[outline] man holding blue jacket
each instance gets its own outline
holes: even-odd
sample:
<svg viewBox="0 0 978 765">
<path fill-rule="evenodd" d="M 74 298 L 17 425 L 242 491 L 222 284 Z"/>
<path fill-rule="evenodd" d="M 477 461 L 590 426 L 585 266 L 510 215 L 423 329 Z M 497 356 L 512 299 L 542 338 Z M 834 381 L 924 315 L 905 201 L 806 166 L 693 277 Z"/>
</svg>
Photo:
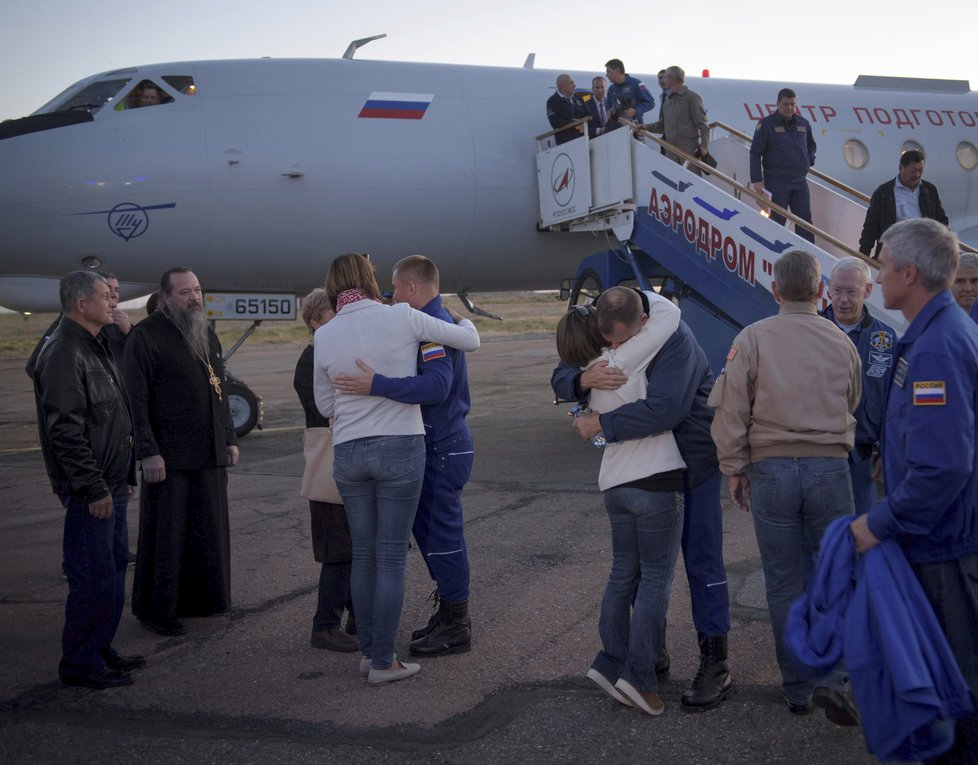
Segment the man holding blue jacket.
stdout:
<svg viewBox="0 0 978 765">
<path fill-rule="evenodd" d="M 900 310 L 911 324 L 895 348 L 895 363 L 890 377 L 882 433 L 882 449 L 885 498 L 851 524 L 851 532 L 861 553 L 888 539 L 896 539 L 921 584 L 973 696 L 978 699 L 978 652 L 974 649 L 978 624 L 978 326 L 959 308 L 948 290 L 958 266 L 959 250 L 955 236 L 943 225 L 931 219 L 911 219 L 896 224 L 883 233 L 879 276 L 886 308 Z M 955 745 L 939 762 L 970 763 L 978 762 L 978 712 L 958 720 Z"/>
</svg>

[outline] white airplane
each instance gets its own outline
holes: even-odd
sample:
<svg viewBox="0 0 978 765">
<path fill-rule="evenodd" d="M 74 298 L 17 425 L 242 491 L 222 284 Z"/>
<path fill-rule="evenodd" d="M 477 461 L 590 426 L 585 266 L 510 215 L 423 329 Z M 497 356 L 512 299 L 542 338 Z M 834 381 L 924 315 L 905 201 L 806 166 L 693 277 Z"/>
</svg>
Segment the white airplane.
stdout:
<svg viewBox="0 0 978 765">
<path fill-rule="evenodd" d="M 124 299 L 153 291 L 163 270 L 181 264 L 192 266 L 208 292 L 227 298 L 214 307 L 214 318 L 292 318 L 296 296 L 321 283 L 331 258 L 346 251 L 369 252 L 382 279 L 403 255 L 420 251 L 439 264 L 444 292 L 553 288 L 573 275 L 580 286 L 582 257 L 618 247 L 608 236 L 586 232 L 556 232 L 542 225 L 535 136 L 549 129 L 544 108 L 559 72 L 533 69 L 354 60 L 351 47 L 344 58 L 323 60 L 248 60 L 181 62 L 119 69 L 82 79 L 25 119 L 0 123 L 0 305 L 23 311 L 57 310 L 57 282 L 65 272 L 83 267 L 112 271 L 121 277 Z M 852 86 L 691 78 L 686 83 L 703 97 L 711 119 L 750 134 L 757 119 L 771 112 L 780 87 L 796 89 L 800 111 L 812 124 L 818 144 L 816 168 L 866 195 L 896 171 L 902 149 L 921 148 L 927 159 L 925 178 L 936 184 L 953 228 L 963 241 L 978 244 L 978 97 L 966 82 L 862 77 Z M 131 91 L 146 80 L 158 86 L 165 104 L 124 109 Z M 570 72 L 583 89 L 599 72 Z M 655 74 L 638 74 L 659 101 Z M 746 166 L 725 172 L 746 183 Z"/>
</svg>

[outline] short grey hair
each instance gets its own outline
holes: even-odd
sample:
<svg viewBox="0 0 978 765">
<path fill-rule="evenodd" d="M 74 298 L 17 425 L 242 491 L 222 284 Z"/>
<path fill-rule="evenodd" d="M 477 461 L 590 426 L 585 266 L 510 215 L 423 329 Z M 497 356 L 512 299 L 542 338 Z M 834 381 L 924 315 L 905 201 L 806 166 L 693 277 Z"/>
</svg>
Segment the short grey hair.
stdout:
<svg viewBox="0 0 978 765">
<path fill-rule="evenodd" d="M 666 74 L 675 80 L 681 83 L 684 83 L 685 77 L 685 72 L 681 67 L 677 66 L 669 66 L 665 71 Z"/>
<path fill-rule="evenodd" d="M 978 268 L 978 254 L 970 252 L 960 252 L 959 259 L 958 269 L 963 268 Z"/>
<path fill-rule="evenodd" d="M 860 273 L 864 283 L 869 283 L 872 277 L 869 265 L 862 259 L 852 256 L 848 256 L 838 259 L 830 272 L 830 280 L 834 278 L 837 272 L 846 271 L 854 271 Z"/>
<path fill-rule="evenodd" d="M 774 279 L 782 299 L 786 301 L 797 302 L 812 301 L 818 294 L 821 275 L 819 263 L 813 255 L 800 250 L 793 250 L 782 255 L 774 264 Z"/>
<path fill-rule="evenodd" d="M 97 285 L 106 283 L 105 279 L 95 271 L 78 270 L 68 274 L 61 279 L 59 285 L 59 297 L 62 309 L 66 313 L 70 311 L 77 300 L 90 297 L 95 291 Z"/>
<path fill-rule="evenodd" d="M 921 277 L 922 284 L 927 291 L 936 292 L 950 288 L 957 270 L 959 259 L 959 246 L 956 238 L 946 226 L 932 219 L 921 218 L 901 221 L 887 229 L 880 238 L 882 244 L 887 248 L 891 262 L 896 269 L 911 263 L 916 266 Z"/>
</svg>

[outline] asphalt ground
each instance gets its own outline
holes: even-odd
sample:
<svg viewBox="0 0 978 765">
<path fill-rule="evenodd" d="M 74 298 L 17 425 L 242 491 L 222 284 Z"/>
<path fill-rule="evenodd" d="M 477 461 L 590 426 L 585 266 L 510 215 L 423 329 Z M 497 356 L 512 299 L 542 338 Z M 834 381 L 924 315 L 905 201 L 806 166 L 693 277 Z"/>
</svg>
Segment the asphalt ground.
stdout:
<svg viewBox="0 0 978 765">
<path fill-rule="evenodd" d="M 672 655 L 672 676 L 661 688 L 667 711 L 654 719 L 613 702 L 583 677 L 598 649 L 598 607 L 610 564 L 610 534 L 596 479 L 600 452 L 571 431 L 568 405 L 554 405 L 548 379 L 556 358 L 551 335 L 530 336 L 488 340 L 469 359 L 473 405 L 470 422 L 476 445 L 475 469 L 464 496 L 472 580 L 473 647 L 471 653 L 426 659 L 419 677 L 371 689 L 357 672 L 357 654 L 336 654 L 309 647 L 319 568 L 312 557 L 307 503 L 296 493 L 303 465 L 300 438 L 303 417 L 290 383 L 301 345 L 243 346 L 229 366 L 265 399 L 265 428 L 242 439 L 240 463 L 230 474 L 233 611 L 229 615 L 187 620 L 187 635 L 165 639 L 143 629 L 127 610 L 116 639 L 119 652 L 145 654 L 149 662 L 130 687 L 98 692 L 59 686 L 57 675 L 66 584 L 60 570 L 63 513 L 47 482 L 38 446 L 31 385 L 19 360 L 0 362 L 0 656 L 0 762 L 7 763 L 440 763 L 583 763 L 587 762 L 766 763 L 870 763 L 859 728 L 838 728 L 817 712 L 804 718 L 791 715 L 782 701 L 751 518 L 724 502 L 724 541 L 732 604 L 730 659 L 736 692 L 716 710 L 699 714 L 682 713 L 678 700 L 697 666 L 698 653 L 682 563 L 678 565 L 669 613 L 668 646 Z M 398 648 L 406 656 L 410 631 L 428 620 L 432 584 L 416 550 L 409 555 Z M 135 550 L 138 502 L 132 502 L 129 515 L 130 539 Z"/>
</svg>

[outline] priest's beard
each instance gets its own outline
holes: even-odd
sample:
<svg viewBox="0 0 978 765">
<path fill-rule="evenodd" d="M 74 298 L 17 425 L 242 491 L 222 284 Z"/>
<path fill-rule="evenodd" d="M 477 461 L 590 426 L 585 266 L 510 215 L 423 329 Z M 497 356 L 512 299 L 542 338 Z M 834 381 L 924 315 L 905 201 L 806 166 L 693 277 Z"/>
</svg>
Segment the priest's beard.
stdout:
<svg viewBox="0 0 978 765">
<path fill-rule="evenodd" d="M 202 310 L 192 310 L 184 311 L 176 307 L 166 306 L 162 309 L 180 331 L 189 346 L 192 353 L 206 363 L 209 363 L 209 341 L 207 320 Z"/>
</svg>

